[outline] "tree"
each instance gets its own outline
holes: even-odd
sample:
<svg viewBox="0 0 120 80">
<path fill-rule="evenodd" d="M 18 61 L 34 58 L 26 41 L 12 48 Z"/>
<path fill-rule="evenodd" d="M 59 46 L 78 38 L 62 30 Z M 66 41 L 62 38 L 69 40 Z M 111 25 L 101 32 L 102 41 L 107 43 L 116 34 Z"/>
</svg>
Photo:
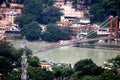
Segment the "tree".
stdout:
<svg viewBox="0 0 120 80">
<path fill-rule="evenodd" d="M 53 68 L 53 72 L 55 77 L 57 80 L 60 79 L 68 79 L 66 80 L 70 79 L 70 76 L 74 73 L 72 68 L 68 67 L 65 67 L 60 66 Z"/>
<path fill-rule="evenodd" d="M 16 0 L 16 3 L 21 4 L 25 3 L 24 2 L 24 0 Z"/>
<path fill-rule="evenodd" d="M 112 72 L 114 71 L 109 70 L 105 70 L 99 77 L 99 80 L 119 80 L 120 79 L 120 75 L 116 75 Z"/>
<path fill-rule="evenodd" d="M 9 43 L 7 43 L 9 42 L 5 43 L 1 41 L 0 42 L 0 56 L 2 56 L 8 59 L 9 59 L 9 61 L 13 62 L 14 60 L 13 52 L 14 50 L 13 46 Z"/>
<path fill-rule="evenodd" d="M 22 73 L 20 68 L 17 68 L 13 70 L 7 75 L 3 76 L 3 80 L 21 80 L 21 73 Z"/>
<path fill-rule="evenodd" d="M 26 49 L 20 48 L 22 49 L 18 49 L 14 50 L 13 55 L 15 56 L 15 60 L 16 64 L 15 62 L 15 67 L 20 67 L 21 65 L 21 56 L 23 55 L 23 51 L 26 50 L 26 54 L 28 59 L 31 58 L 32 54 L 32 51 L 29 49 L 28 48 Z"/>
<path fill-rule="evenodd" d="M 103 21 L 111 15 L 115 16 L 119 16 L 120 18 L 120 10 L 119 6 L 120 2 L 119 0 L 115 1 L 116 0 L 99 0 L 99 3 L 95 4 L 92 5 L 90 9 L 90 13 L 92 22 L 99 22 Z"/>
<path fill-rule="evenodd" d="M 50 24 L 46 27 L 47 29 L 42 35 L 42 39 L 46 41 L 55 41 L 62 40 L 66 40 L 70 39 L 70 33 L 69 29 L 63 28 L 59 28 L 61 27 L 51 24 Z"/>
<path fill-rule="evenodd" d="M 100 2 L 102 0 L 91 0 L 91 4 L 95 4 Z"/>
<path fill-rule="evenodd" d="M 28 60 L 29 66 L 36 67 L 40 67 L 39 62 L 40 61 L 39 58 L 38 58 L 34 56 L 35 57 L 30 57 Z"/>
<path fill-rule="evenodd" d="M 31 41 L 34 40 L 39 40 L 40 39 L 41 31 L 42 30 L 38 23 L 34 21 L 32 22 L 31 22 L 28 24 L 24 25 L 24 27 L 21 31 L 22 35 L 23 35 L 27 38 L 26 39 Z"/>
<path fill-rule="evenodd" d="M 108 15 L 119 16 L 120 18 L 120 11 L 119 7 L 120 1 L 118 0 L 114 1 L 116 0 L 102 0 L 102 5 L 103 3 L 105 10 L 106 8 L 106 13 L 104 13 Z"/>
<path fill-rule="evenodd" d="M 26 0 L 24 2 L 23 14 L 27 14 L 25 15 L 30 14 L 31 14 L 35 16 L 37 18 L 40 14 L 41 16 L 42 9 L 43 9 L 41 5 L 42 5 L 42 4 L 41 0 L 28 0 L 30 1 Z"/>
<path fill-rule="evenodd" d="M 99 76 L 84 76 L 82 80 L 102 80 L 104 79 L 100 79 Z"/>
<path fill-rule="evenodd" d="M 39 15 L 42 17 L 39 17 L 43 19 L 39 19 L 38 22 L 42 24 L 46 24 L 55 23 L 60 20 L 60 16 L 63 14 L 60 12 L 60 9 L 53 6 L 50 7 L 45 9 L 42 13 L 42 15 Z"/>
<path fill-rule="evenodd" d="M 32 80 L 53 80 L 54 77 L 52 72 L 48 71 L 45 70 L 40 68 L 41 67 L 28 67 L 28 71 L 29 79 Z"/>
<path fill-rule="evenodd" d="M 7 74 L 10 70 L 11 72 L 12 65 L 11 67 L 10 61 L 6 58 L 2 56 L 0 56 L 0 73 L 5 74 Z"/>
<path fill-rule="evenodd" d="M 72 0 L 72 5 L 77 11 L 77 1 L 79 0 Z"/>
<path fill-rule="evenodd" d="M 54 0 L 42 0 L 42 4 L 44 8 L 46 8 L 53 5 L 54 4 Z"/>
<path fill-rule="evenodd" d="M 77 73 L 78 71 L 78 75 L 79 77 L 77 78 L 80 78 L 86 75 L 95 75 L 93 76 L 98 75 L 99 75 L 103 72 L 104 68 L 103 70 L 102 68 L 97 66 L 91 59 L 84 59 L 86 60 L 81 60 L 76 63 L 75 62 L 74 69 Z"/>
<path fill-rule="evenodd" d="M 120 67 L 120 56 L 119 55 L 114 58 L 107 60 L 105 64 L 104 63 L 104 67 L 107 69 L 109 69 L 114 73 L 112 74 L 118 75 L 118 74 Z"/>
<path fill-rule="evenodd" d="M 109 17 L 106 17 L 105 13 L 105 9 L 103 5 L 104 4 L 98 3 L 93 5 L 92 5 L 89 11 L 90 15 L 90 16 L 91 23 L 95 22 L 93 23 L 98 22 L 102 22 L 107 18 Z"/>
<path fill-rule="evenodd" d="M 26 14 L 28 15 L 24 14 L 23 15 L 16 17 L 14 22 L 17 24 L 18 24 L 18 26 L 22 29 L 24 25 L 25 25 L 33 21 L 35 21 L 35 16 L 31 14 Z"/>
</svg>

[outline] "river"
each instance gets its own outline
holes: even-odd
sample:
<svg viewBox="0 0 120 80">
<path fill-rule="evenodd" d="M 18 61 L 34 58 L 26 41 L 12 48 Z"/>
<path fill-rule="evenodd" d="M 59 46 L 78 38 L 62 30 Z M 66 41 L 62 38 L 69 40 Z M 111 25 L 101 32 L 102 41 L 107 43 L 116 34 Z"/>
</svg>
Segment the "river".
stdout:
<svg viewBox="0 0 120 80">
<path fill-rule="evenodd" d="M 72 64 L 72 66 L 78 61 L 84 59 L 92 59 L 98 66 L 102 66 L 104 61 L 108 60 L 109 59 L 113 58 L 118 55 L 120 55 L 120 51 L 110 50 L 94 49 L 87 48 L 83 48 L 68 46 L 64 46 L 66 47 L 62 47 L 46 51 L 35 54 L 34 55 L 34 56 L 38 56 L 40 60 L 45 60 L 49 62 L 62 63 L 66 63 L 70 64 L 68 63 Z"/>
<path fill-rule="evenodd" d="M 92 59 L 98 66 L 102 66 L 104 61 L 108 60 L 109 59 L 113 58 L 118 55 L 120 55 L 120 51 L 112 50 L 95 49 L 86 48 L 82 48 L 69 46 L 64 46 L 66 47 L 61 47 L 45 51 L 35 54 L 32 55 L 39 57 L 38 58 L 41 60 L 45 60 L 49 62 L 62 63 L 66 63 L 70 64 L 68 63 L 72 64 L 72 66 L 78 61 L 84 59 Z M 31 50 L 35 50 L 40 48 L 46 46 L 50 45 L 50 43 L 42 42 L 27 42 L 28 49 L 29 47 Z M 24 43 L 20 41 L 11 41 L 11 42 L 14 46 L 14 47 L 19 48 L 23 47 L 21 45 Z"/>
</svg>

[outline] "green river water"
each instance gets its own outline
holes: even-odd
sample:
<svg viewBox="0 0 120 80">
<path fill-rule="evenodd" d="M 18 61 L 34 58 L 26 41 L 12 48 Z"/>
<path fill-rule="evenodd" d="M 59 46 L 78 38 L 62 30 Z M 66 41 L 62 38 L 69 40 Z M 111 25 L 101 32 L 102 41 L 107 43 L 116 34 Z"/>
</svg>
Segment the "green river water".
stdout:
<svg viewBox="0 0 120 80">
<path fill-rule="evenodd" d="M 48 62 L 62 63 L 66 63 L 70 64 L 68 63 L 72 64 L 72 66 L 78 61 L 84 59 L 92 59 L 97 65 L 102 66 L 104 61 L 105 61 L 109 59 L 113 58 L 118 55 L 120 55 L 120 51 L 114 50 L 109 50 L 97 49 L 83 48 L 68 46 L 64 46 L 66 47 L 61 47 L 45 51 L 35 54 L 32 55 L 39 57 L 38 58 L 41 60 L 46 60 Z M 28 49 L 29 47 L 31 50 L 35 50 L 45 46 L 50 45 L 50 43 L 42 42 L 27 42 Z M 22 47 L 22 43 L 18 41 L 12 41 L 14 42 L 10 42 L 17 48 L 21 48 Z"/>
<path fill-rule="evenodd" d="M 67 46 L 63 47 L 62 47 L 46 51 L 35 54 L 34 55 L 34 56 L 38 56 L 40 60 L 45 60 L 49 62 L 62 63 L 68 63 L 72 64 L 72 66 L 78 61 L 84 59 L 92 59 L 97 65 L 102 66 L 104 61 L 105 61 L 114 57 L 117 55 L 120 55 L 120 51 L 110 50 L 94 49 L 86 48 L 82 48 Z"/>
</svg>

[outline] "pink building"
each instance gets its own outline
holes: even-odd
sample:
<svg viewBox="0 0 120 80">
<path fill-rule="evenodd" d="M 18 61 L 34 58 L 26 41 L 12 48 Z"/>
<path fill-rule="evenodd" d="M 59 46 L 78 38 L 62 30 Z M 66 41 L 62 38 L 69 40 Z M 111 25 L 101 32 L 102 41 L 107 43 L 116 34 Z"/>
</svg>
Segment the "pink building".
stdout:
<svg viewBox="0 0 120 80">
<path fill-rule="evenodd" d="M 4 15 L 4 20 L 9 22 L 13 24 L 14 22 L 15 17 L 19 16 L 20 14 L 21 16 L 21 10 L 19 9 L 7 9 L 1 14 Z"/>
</svg>

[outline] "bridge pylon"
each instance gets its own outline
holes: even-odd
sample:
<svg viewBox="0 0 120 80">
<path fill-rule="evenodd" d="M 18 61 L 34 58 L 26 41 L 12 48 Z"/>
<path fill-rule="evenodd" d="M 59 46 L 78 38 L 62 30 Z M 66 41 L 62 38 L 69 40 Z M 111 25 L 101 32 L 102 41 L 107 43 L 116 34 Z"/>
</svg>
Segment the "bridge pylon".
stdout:
<svg viewBox="0 0 120 80">
<path fill-rule="evenodd" d="M 115 25 L 116 23 L 115 30 L 115 38 L 118 43 L 119 33 L 119 25 L 118 16 L 116 16 L 116 21 Z"/>
<path fill-rule="evenodd" d="M 110 16 L 110 31 L 109 38 L 111 39 L 113 37 L 112 34 L 112 30 L 113 20 L 113 16 Z"/>
</svg>

